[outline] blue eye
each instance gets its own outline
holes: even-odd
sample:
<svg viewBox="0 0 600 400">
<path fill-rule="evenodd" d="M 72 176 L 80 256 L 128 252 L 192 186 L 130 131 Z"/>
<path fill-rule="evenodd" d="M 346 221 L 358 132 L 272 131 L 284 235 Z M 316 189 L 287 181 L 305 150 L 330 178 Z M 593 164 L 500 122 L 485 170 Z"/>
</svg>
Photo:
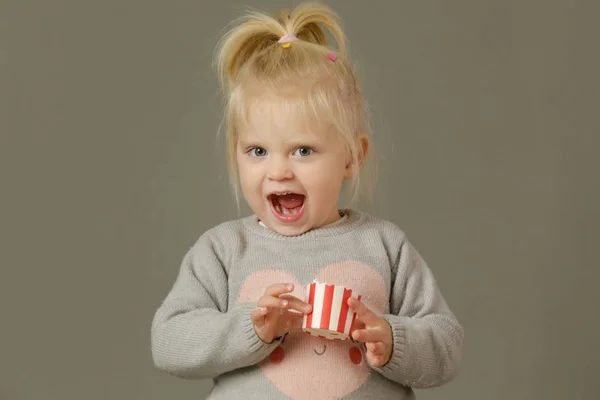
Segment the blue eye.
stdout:
<svg viewBox="0 0 600 400">
<path fill-rule="evenodd" d="M 300 147 L 302 148 L 298 148 L 295 153 L 296 155 L 296 153 L 302 157 L 305 157 L 310 155 L 314 151 L 310 148 L 306 147 Z"/>
<path fill-rule="evenodd" d="M 262 157 L 266 155 L 266 150 L 263 148 L 257 147 L 250 150 L 250 154 L 255 157 Z"/>
</svg>

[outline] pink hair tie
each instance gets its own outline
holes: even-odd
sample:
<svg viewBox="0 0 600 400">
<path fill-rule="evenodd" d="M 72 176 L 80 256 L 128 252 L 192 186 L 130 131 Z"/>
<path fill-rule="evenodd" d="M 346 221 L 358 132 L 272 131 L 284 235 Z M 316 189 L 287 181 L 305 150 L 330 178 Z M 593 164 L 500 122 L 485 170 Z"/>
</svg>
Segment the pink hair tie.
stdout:
<svg viewBox="0 0 600 400">
<path fill-rule="evenodd" d="M 282 43 L 282 47 L 286 48 L 290 47 L 290 43 L 299 39 L 294 35 L 284 35 L 279 39 L 278 43 Z"/>
<path fill-rule="evenodd" d="M 337 60 L 337 56 L 334 53 L 330 52 L 327 55 L 327 57 L 333 62 L 335 62 Z"/>
<path fill-rule="evenodd" d="M 292 42 L 298 40 L 296 36 L 294 35 L 284 35 L 279 39 L 278 43 L 287 43 Z"/>
</svg>

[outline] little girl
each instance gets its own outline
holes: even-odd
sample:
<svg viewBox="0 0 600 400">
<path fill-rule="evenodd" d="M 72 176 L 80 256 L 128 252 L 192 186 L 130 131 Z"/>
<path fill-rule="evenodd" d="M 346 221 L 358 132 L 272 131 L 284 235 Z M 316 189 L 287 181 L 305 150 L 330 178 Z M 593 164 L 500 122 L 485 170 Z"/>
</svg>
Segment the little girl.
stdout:
<svg viewBox="0 0 600 400">
<path fill-rule="evenodd" d="M 174 375 L 190 378 L 210 378 L 215 382 L 209 399 L 380 399 L 414 399 L 413 389 L 443 385 L 457 375 L 462 351 L 463 331 L 439 291 L 430 269 L 398 226 L 351 208 L 337 208 L 343 182 L 348 182 L 356 195 L 365 182 L 358 180 L 371 143 L 362 95 L 347 55 L 345 37 L 334 12 L 323 4 L 303 3 L 290 13 L 282 12 L 274 17 L 252 12 L 229 30 L 220 43 L 217 63 L 226 97 L 227 154 L 237 198 L 239 188 L 254 215 L 221 224 L 202 234 L 183 259 L 178 276 L 169 294 L 157 311 L 152 324 L 152 355 L 157 368 Z M 305 292 L 306 284 L 315 281 L 348 287 L 362 295 L 360 300 L 351 297 L 346 304 L 356 312 L 356 322 L 348 340 L 331 340 L 306 334 L 302 329 L 302 316 L 312 314 Z M 327 47 L 323 28 L 328 30 L 337 43 L 337 50 Z"/>
</svg>

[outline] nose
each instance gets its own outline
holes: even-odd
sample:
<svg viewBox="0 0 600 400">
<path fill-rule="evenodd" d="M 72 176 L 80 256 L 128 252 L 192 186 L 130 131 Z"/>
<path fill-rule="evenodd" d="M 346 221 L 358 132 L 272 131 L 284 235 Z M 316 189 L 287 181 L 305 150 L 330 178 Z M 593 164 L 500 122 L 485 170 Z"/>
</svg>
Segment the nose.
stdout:
<svg viewBox="0 0 600 400">
<path fill-rule="evenodd" d="M 293 179 L 294 175 L 290 163 L 289 159 L 282 157 L 272 157 L 269 161 L 267 168 L 267 178 L 271 180 L 277 181 Z"/>
</svg>

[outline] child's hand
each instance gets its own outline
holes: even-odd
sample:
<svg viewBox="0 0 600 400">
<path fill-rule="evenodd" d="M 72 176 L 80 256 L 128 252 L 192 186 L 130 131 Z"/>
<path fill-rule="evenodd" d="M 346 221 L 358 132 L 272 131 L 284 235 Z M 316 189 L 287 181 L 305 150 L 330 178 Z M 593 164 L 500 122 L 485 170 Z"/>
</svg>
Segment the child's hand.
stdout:
<svg viewBox="0 0 600 400">
<path fill-rule="evenodd" d="M 266 289 L 264 294 L 258 301 L 258 308 L 251 313 L 251 318 L 254 324 L 256 333 L 263 342 L 270 343 L 276 338 L 282 336 L 290 330 L 295 320 L 300 318 L 312 311 L 310 305 L 293 296 L 285 294 L 294 291 L 293 284 L 278 283 L 270 286 Z"/>
<path fill-rule="evenodd" d="M 368 363 L 374 367 L 381 367 L 388 363 L 391 357 L 393 349 L 393 343 L 391 326 L 384 319 L 377 316 L 360 301 L 351 297 L 348 301 L 349 307 L 355 311 L 357 315 L 355 326 L 351 335 L 354 340 L 366 343 L 367 352 L 366 356 Z"/>
</svg>

